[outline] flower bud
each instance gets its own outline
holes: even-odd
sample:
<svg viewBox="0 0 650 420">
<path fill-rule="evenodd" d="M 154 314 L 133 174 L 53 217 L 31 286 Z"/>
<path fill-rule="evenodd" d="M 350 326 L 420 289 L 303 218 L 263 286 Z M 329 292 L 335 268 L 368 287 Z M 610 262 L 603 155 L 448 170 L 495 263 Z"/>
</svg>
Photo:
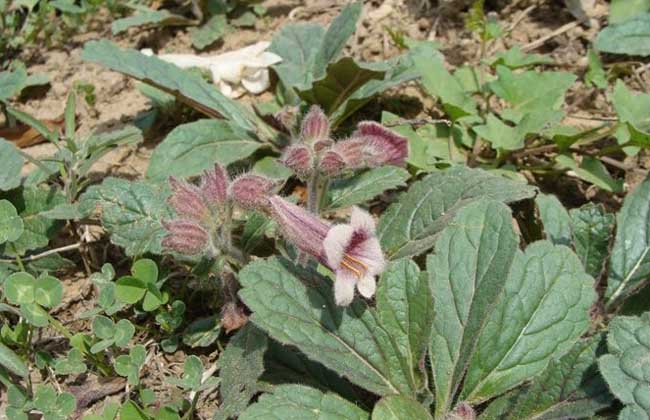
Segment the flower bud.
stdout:
<svg viewBox="0 0 650 420">
<path fill-rule="evenodd" d="M 195 186 L 186 182 L 180 181 L 173 177 L 169 177 L 169 183 L 173 193 L 168 199 L 168 203 L 173 207 L 179 217 L 195 221 L 200 221 L 208 215 L 209 211 L 203 199 L 201 190 Z"/>
<path fill-rule="evenodd" d="M 229 196 L 233 201 L 243 208 L 248 209 L 259 209 L 265 207 L 269 197 L 275 185 L 274 181 L 262 176 L 248 173 L 233 180 L 229 188 Z"/>
<path fill-rule="evenodd" d="M 201 179 L 201 183 L 200 190 L 204 197 L 205 201 L 211 205 L 220 205 L 224 203 L 227 197 L 228 177 L 227 173 L 224 167 L 217 163 L 212 171 L 205 171 Z"/>
<path fill-rule="evenodd" d="M 346 163 L 343 157 L 337 151 L 333 150 L 327 150 L 324 154 L 319 162 L 318 166 L 320 171 L 329 176 L 334 176 L 339 174 L 346 167 Z"/>
<path fill-rule="evenodd" d="M 313 169 L 313 160 L 312 153 L 309 147 L 303 144 L 295 144 L 286 148 L 282 158 L 281 162 L 299 176 L 303 177 L 309 174 Z"/>
<path fill-rule="evenodd" d="M 301 140 L 306 143 L 311 143 L 322 140 L 329 139 L 330 135 L 330 124 L 327 117 L 320 107 L 313 105 L 303 119 L 301 127 Z"/>
<path fill-rule="evenodd" d="M 242 307 L 233 302 L 228 302 L 222 307 L 221 312 L 221 325 L 227 333 L 229 333 L 242 327 L 248 322 L 248 317 L 245 313 Z"/>
<path fill-rule="evenodd" d="M 394 165 L 398 166 L 403 165 L 408 155 L 408 140 L 404 137 L 384 127 L 381 124 L 371 121 L 360 122 L 357 130 L 352 137 L 359 137 L 365 139 L 369 147 L 374 149 L 372 155 L 381 156 L 380 162 L 376 166 L 384 164 Z"/>
<path fill-rule="evenodd" d="M 445 418 L 445 420 L 476 420 L 476 412 L 468 403 L 464 402 L 460 402 L 454 409 L 453 411 L 449 412 Z"/>
<path fill-rule="evenodd" d="M 162 247 L 187 255 L 196 255 L 206 250 L 208 243 L 208 232 L 196 223 L 186 220 L 163 221 L 163 225 L 169 234 L 162 239 Z"/>
</svg>

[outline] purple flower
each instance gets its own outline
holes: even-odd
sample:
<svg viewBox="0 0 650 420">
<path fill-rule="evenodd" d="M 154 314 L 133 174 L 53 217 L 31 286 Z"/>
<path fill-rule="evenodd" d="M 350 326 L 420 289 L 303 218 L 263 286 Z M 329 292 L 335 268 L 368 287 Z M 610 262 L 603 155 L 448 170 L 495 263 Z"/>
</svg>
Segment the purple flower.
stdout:
<svg viewBox="0 0 650 420">
<path fill-rule="evenodd" d="M 231 182 L 228 192 L 231 199 L 241 207 L 247 209 L 260 209 L 265 207 L 275 185 L 275 182 L 265 177 L 258 175 L 248 173 L 240 176 Z"/>
<path fill-rule="evenodd" d="M 163 225 L 169 234 L 162 239 L 162 247 L 187 255 L 195 255 L 205 251 L 208 245 L 209 233 L 196 222 L 187 220 L 163 221 Z"/>
<path fill-rule="evenodd" d="M 184 181 L 180 181 L 173 177 L 169 177 L 169 183 L 173 193 L 168 199 L 168 203 L 173 207 L 177 214 L 182 218 L 192 220 L 197 222 L 202 220 L 210 213 L 202 196 L 202 191 L 197 187 Z"/>
<path fill-rule="evenodd" d="M 326 115 L 320 107 L 314 104 L 303 119 L 301 126 L 301 134 L 300 132 L 301 141 L 305 143 L 313 143 L 325 140 L 329 140 L 330 136 L 330 124 Z"/>
<path fill-rule="evenodd" d="M 272 216 L 279 226 L 283 235 L 300 250 L 315 257 L 318 261 L 333 270 L 336 276 L 334 288 L 335 300 L 338 305 L 348 306 L 353 300 L 355 288 L 366 298 L 372 297 L 376 289 L 376 276 L 383 272 L 385 261 L 375 231 L 375 223 L 371 215 L 355 206 L 352 211 L 350 224 L 331 225 L 303 208 L 288 202 L 277 195 L 269 200 Z"/>
<path fill-rule="evenodd" d="M 375 277 L 383 272 L 385 266 L 385 262 L 375 230 L 375 222 L 371 215 L 357 207 L 353 207 L 349 224 L 342 224 L 336 225 L 330 229 L 323 243 L 327 264 L 336 273 L 335 292 L 335 299 L 338 305 L 346 306 L 350 304 L 354 296 L 355 286 L 361 295 L 367 298 L 372 297 L 376 290 L 376 282 Z"/>
<path fill-rule="evenodd" d="M 305 177 L 310 174 L 313 169 L 313 153 L 309 146 L 301 143 L 296 143 L 286 148 L 280 162 L 295 172 L 298 176 Z"/>
<path fill-rule="evenodd" d="M 205 171 L 202 177 L 201 176 L 200 188 L 205 200 L 209 203 L 217 205 L 223 204 L 227 198 L 227 191 L 229 179 L 226 171 L 224 167 L 217 163 L 214 167 L 214 171 Z"/>
</svg>

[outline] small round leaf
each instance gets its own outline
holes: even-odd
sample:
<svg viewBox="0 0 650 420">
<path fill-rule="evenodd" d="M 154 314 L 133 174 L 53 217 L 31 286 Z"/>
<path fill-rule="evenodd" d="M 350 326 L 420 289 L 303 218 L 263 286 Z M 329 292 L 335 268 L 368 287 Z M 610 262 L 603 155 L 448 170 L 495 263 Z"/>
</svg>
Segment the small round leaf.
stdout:
<svg viewBox="0 0 650 420">
<path fill-rule="evenodd" d="M 115 329 L 114 340 L 116 345 L 120 347 L 126 347 L 133 336 L 135 332 L 135 327 L 129 321 L 125 319 L 121 319 L 116 325 Z"/>
<path fill-rule="evenodd" d="M 116 327 L 113 321 L 107 317 L 101 316 L 97 316 L 92 323 L 92 331 L 98 338 L 106 340 L 107 339 L 111 339 L 115 336 L 116 332 Z"/>
<path fill-rule="evenodd" d="M 115 296 L 118 301 L 128 304 L 134 304 L 140 301 L 144 296 L 147 290 L 146 283 L 138 278 L 129 276 L 124 276 L 116 281 Z"/>
<path fill-rule="evenodd" d="M 34 302 L 35 288 L 35 280 L 32 275 L 24 272 L 18 272 L 20 273 L 15 273 L 8 277 L 4 285 L 4 291 L 7 298 L 10 302 L 17 305 L 30 303 Z"/>
<path fill-rule="evenodd" d="M 45 307 L 51 308 L 60 304 L 63 296 L 63 288 L 60 282 L 57 278 L 47 275 L 41 275 L 36 281 L 34 296 L 35 301 L 39 304 Z"/>
<path fill-rule="evenodd" d="M 155 262 L 149 259 L 140 259 L 133 264 L 131 271 L 133 276 L 147 283 L 155 283 L 158 279 L 158 268 Z"/>
<path fill-rule="evenodd" d="M 49 324 L 48 317 L 48 313 L 39 305 L 35 303 L 27 303 L 20 306 L 21 313 L 29 323 L 37 327 L 45 327 Z"/>
<path fill-rule="evenodd" d="M 16 209 L 9 200 L 0 200 L 0 244 L 15 241 L 22 235 L 24 229 L 23 220 L 18 214 Z"/>
</svg>

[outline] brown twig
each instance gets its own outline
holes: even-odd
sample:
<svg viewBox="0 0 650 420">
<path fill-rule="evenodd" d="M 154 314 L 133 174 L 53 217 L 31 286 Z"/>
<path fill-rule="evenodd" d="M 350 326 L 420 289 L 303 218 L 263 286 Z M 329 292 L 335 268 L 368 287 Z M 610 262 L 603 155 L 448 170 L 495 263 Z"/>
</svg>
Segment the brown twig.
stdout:
<svg viewBox="0 0 650 420">
<path fill-rule="evenodd" d="M 542 37 L 535 41 L 529 43 L 522 47 L 522 52 L 528 52 L 535 49 L 540 47 L 553 38 L 567 32 L 580 24 L 578 21 L 573 21 L 564 25 L 552 32 Z"/>
</svg>

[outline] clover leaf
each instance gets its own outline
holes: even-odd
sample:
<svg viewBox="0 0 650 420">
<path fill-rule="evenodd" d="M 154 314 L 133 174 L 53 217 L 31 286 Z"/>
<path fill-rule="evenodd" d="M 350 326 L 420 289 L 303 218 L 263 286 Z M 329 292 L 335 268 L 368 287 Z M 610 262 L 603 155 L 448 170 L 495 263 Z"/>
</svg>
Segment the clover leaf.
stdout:
<svg viewBox="0 0 650 420">
<path fill-rule="evenodd" d="M 146 359 L 146 351 L 144 345 L 136 345 L 130 350 L 129 355 L 123 355 L 119 356 L 115 359 L 114 366 L 116 373 L 119 375 L 127 378 L 128 383 L 135 386 L 139 384 L 139 372 Z"/>
<path fill-rule="evenodd" d="M 48 325 L 48 320 L 49 316 L 47 312 L 44 308 L 52 308 L 60 304 L 62 298 L 63 292 L 62 286 L 58 279 L 43 273 L 37 280 L 31 274 L 24 272 L 19 272 L 11 275 L 6 281 L 4 285 L 4 290 L 7 300 L 11 303 L 20 306 L 20 312 L 30 324 L 39 327 L 44 327 Z"/>
<path fill-rule="evenodd" d="M 57 359 L 54 365 L 54 369 L 56 374 L 60 375 L 81 374 L 86 372 L 87 368 L 83 360 L 83 353 L 78 349 L 74 348 L 69 351 L 68 355 L 64 358 Z"/>
<path fill-rule="evenodd" d="M 133 336 L 135 332 L 135 328 L 130 321 L 123 319 L 115 323 L 109 318 L 102 316 L 97 316 L 92 323 L 92 329 L 96 337 L 100 339 L 100 341 L 94 344 L 90 349 L 91 353 L 96 354 L 114 345 L 122 348 L 126 347 Z"/>
<path fill-rule="evenodd" d="M 168 301 L 169 296 L 160 290 L 160 286 L 163 282 L 158 282 L 158 269 L 154 261 L 147 259 L 141 259 L 134 263 L 131 271 L 132 275 L 122 277 L 116 281 L 115 296 L 118 301 L 127 304 L 135 304 L 142 301 L 142 306 L 145 311 L 150 312 L 155 310 Z"/>
</svg>

